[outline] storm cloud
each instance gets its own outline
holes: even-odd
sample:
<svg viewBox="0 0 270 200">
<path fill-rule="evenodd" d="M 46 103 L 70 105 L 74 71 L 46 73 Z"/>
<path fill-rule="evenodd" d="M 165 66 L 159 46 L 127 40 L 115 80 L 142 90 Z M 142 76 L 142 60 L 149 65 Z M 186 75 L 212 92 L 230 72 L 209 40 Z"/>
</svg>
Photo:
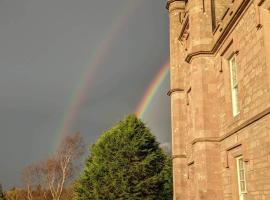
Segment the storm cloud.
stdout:
<svg viewBox="0 0 270 200">
<path fill-rule="evenodd" d="M 169 55 L 168 40 L 168 20 L 164 0 L 69 0 L 0 0 L 0 7 L 0 167 L 0 181 L 6 187 L 20 185 L 20 170 L 27 164 L 38 161 L 49 155 L 54 150 L 63 121 L 70 108 L 70 104 L 74 101 L 77 89 L 81 87 L 85 73 L 90 73 L 91 81 L 84 92 L 85 99 L 78 108 L 76 116 L 70 131 L 80 131 L 83 135 L 87 144 L 93 144 L 99 135 L 128 114 L 133 113 L 148 87 L 162 66 L 167 60 Z M 168 76 L 154 97 L 152 102 L 143 119 L 151 129 L 161 143 L 170 143 L 170 114 L 169 98 L 165 95 L 170 85 Z M 93 67 L 93 62 L 97 57 L 101 47 L 102 49 L 99 62 Z"/>
</svg>

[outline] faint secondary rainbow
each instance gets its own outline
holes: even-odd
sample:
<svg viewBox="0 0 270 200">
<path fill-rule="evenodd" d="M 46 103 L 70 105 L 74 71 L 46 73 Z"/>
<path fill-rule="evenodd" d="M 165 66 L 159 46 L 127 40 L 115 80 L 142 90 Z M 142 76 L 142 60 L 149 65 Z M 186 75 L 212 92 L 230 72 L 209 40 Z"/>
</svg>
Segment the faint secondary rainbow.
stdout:
<svg viewBox="0 0 270 200">
<path fill-rule="evenodd" d="M 142 0 L 133 1 L 133 0 L 127 3 L 125 8 L 121 10 L 111 26 L 111 28 L 104 38 L 100 43 L 91 59 L 91 62 L 87 65 L 89 66 L 86 71 L 83 72 L 78 86 L 71 95 L 69 99 L 68 104 L 65 111 L 59 127 L 56 133 L 56 138 L 54 141 L 53 146 L 54 150 L 59 144 L 62 138 L 63 137 L 68 134 L 72 131 L 72 127 L 77 118 L 80 108 L 85 102 L 90 90 L 91 84 L 94 78 L 97 73 L 98 68 L 106 58 L 110 51 L 114 42 L 118 39 L 118 35 L 123 27 L 125 26 L 128 21 L 129 17 L 133 14 L 140 4 Z"/>
<path fill-rule="evenodd" d="M 137 107 L 135 112 L 136 114 L 139 118 L 143 118 L 145 114 L 149 108 L 151 103 L 152 102 L 155 95 L 169 73 L 169 62 L 166 62 L 159 71 L 148 87 L 143 97 Z"/>
</svg>

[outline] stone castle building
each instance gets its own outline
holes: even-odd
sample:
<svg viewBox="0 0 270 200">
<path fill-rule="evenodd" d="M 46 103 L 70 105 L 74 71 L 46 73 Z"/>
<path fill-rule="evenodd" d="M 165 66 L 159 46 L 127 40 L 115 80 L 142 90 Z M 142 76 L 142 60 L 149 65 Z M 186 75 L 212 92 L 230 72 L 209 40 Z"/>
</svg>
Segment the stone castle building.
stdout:
<svg viewBox="0 0 270 200">
<path fill-rule="evenodd" d="M 167 6 L 170 22 L 170 50 L 171 88 L 168 94 L 171 99 L 174 188 L 174 200 L 270 200 L 270 10 L 270 0 L 167 0 Z"/>
</svg>

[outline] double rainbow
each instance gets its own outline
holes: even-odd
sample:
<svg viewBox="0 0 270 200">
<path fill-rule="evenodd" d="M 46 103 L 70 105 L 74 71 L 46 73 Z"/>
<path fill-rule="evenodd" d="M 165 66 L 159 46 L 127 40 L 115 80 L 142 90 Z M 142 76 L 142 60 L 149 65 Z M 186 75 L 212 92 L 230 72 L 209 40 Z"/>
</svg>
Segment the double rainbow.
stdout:
<svg viewBox="0 0 270 200">
<path fill-rule="evenodd" d="M 99 67 L 105 59 L 109 52 L 111 48 L 114 41 L 117 40 L 118 33 L 120 32 L 122 27 L 127 23 L 129 16 L 133 14 L 142 2 L 142 0 L 138 0 L 136 1 L 129 1 L 126 8 L 120 13 L 118 17 L 112 25 L 110 30 L 105 38 L 101 43 L 96 50 L 92 60 L 89 65 L 89 67 L 83 74 L 80 82 L 77 88 L 73 94 L 72 94 L 67 106 L 66 110 L 61 121 L 61 125 L 59 127 L 57 131 L 57 139 L 55 139 L 53 145 L 55 149 L 56 147 L 64 136 L 70 133 L 72 127 L 78 115 L 81 105 L 85 102 L 93 80 L 94 75 Z M 167 61 L 159 71 L 147 89 L 143 97 L 137 107 L 135 112 L 138 117 L 143 118 L 145 114 L 149 108 L 152 101 L 157 91 L 169 72 L 169 65 Z"/>
<path fill-rule="evenodd" d="M 135 111 L 136 115 L 140 118 L 143 118 L 145 114 L 150 107 L 151 103 L 152 102 L 155 95 L 169 73 L 169 62 L 166 62 L 163 66 L 159 71 L 153 80 L 150 84 L 145 93 L 143 97 L 137 107 Z"/>
<path fill-rule="evenodd" d="M 68 103 L 59 127 L 56 133 L 56 138 L 53 143 L 53 147 L 56 148 L 64 136 L 70 133 L 72 127 L 78 115 L 81 105 L 85 102 L 93 80 L 95 75 L 97 72 L 99 66 L 100 66 L 107 56 L 114 43 L 118 38 L 119 33 L 123 27 L 127 24 L 129 17 L 134 14 L 137 9 L 144 0 L 138 0 L 134 1 L 130 0 L 126 2 L 125 8 L 118 12 L 119 13 L 117 17 L 112 24 L 110 30 L 106 35 L 103 40 L 94 52 L 96 53 L 92 57 L 91 62 L 87 65 L 89 66 L 86 71 L 83 72 L 80 81 L 76 90 L 72 94 Z"/>
</svg>

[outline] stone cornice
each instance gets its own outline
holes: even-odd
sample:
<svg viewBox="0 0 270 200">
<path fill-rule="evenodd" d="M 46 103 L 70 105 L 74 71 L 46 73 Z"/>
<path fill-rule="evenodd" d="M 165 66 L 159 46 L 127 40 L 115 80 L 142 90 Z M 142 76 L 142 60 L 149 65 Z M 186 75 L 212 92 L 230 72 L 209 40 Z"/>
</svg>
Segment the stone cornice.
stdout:
<svg viewBox="0 0 270 200">
<path fill-rule="evenodd" d="M 220 142 L 224 140 L 232 135 L 245 128 L 259 120 L 264 117 L 270 114 L 270 107 L 252 117 L 247 120 L 246 120 L 238 126 L 230 130 L 225 134 L 220 137 L 205 137 L 197 138 L 191 141 L 191 144 L 194 145 L 197 143 L 204 142 Z"/>
<path fill-rule="evenodd" d="M 166 9 L 170 10 L 169 9 L 170 4 L 177 1 L 181 1 L 186 2 L 186 0 L 167 0 L 166 7 Z"/>
<path fill-rule="evenodd" d="M 176 155 L 172 155 L 172 159 L 181 158 L 187 158 L 186 154 L 180 154 Z"/>
<path fill-rule="evenodd" d="M 266 116 L 270 114 L 270 107 L 268 107 L 268 108 L 252 117 L 246 120 L 238 126 L 228 131 L 227 133 L 220 137 L 220 141 L 222 141 L 235 133 L 247 127 L 257 121 Z"/>
<path fill-rule="evenodd" d="M 192 58 L 199 55 L 212 55 L 216 54 L 216 53 L 227 37 L 231 30 L 237 22 L 244 11 L 251 1 L 252 0 L 243 0 L 241 4 L 235 12 L 231 19 L 227 25 L 222 32 L 218 39 L 217 39 L 212 47 L 212 49 L 210 45 L 208 49 L 204 49 L 190 53 L 186 56 L 185 60 L 187 63 L 191 63 Z"/>
<path fill-rule="evenodd" d="M 170 89 L 167 93 L 168 96 L 170 96 L 175 92 L 182 92 L 185 90 L 181 88 L 172 88 L 174 89 Z"/>
<path fill-rule="evenodd" d="M 192 145 L 193 145 L 200 142 L 220 142 L 220 138 L 218 137 L 203 137 L 201 138 L 197 138 L 192 141 Z"/>
<path fill-rule="evenodd" d="M 226 149 L 227 152 L 237 148 L 243 145 L 241 143 L 237 143 L 227 148 Z"/>
</svg>

